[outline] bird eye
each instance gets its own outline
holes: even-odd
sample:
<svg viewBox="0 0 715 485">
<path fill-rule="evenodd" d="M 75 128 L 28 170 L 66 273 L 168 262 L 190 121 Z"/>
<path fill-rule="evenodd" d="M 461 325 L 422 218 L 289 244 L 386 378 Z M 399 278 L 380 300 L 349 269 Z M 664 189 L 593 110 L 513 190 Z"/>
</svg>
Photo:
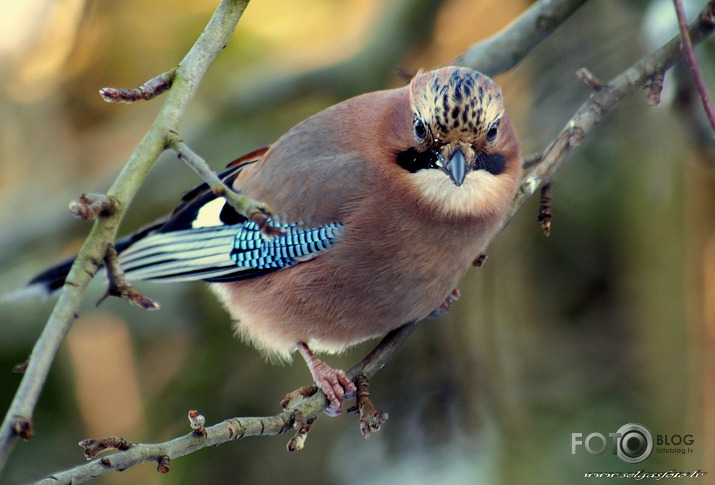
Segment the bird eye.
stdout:
<svg viewBox="0 0 715 485">
<path fill-rule="evenodd" d="M 498 125 L 496 124 L 489 129 L 486 135 L 486 140 L 491 143 L 495 141 L 497 137 L 498 133 Z"/>
<path fill-rule="evenodd" d="M 415 137 L 419 140 L 423 140 L 426 138 L 427 132 L 426 128 L 423 122 L 415 117 L 414 123 L 413 121 Z"/>
</svg>

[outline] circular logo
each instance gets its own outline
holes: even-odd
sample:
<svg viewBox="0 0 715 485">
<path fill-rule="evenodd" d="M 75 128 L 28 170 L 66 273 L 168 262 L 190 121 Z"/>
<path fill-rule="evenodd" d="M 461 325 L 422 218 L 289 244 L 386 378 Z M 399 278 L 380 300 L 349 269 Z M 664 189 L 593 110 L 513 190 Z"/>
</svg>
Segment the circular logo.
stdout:
<svg viewBox="0 0 715 485">
<path fill-rule="evenodd" d="M 653 439 L 649 430 L 641 424 L 629 423 L 621 427 L 617 432 L 620 436 L 617 441 L 616 450 L 617 454 L 623 461 L 634 464 L 642 462 L 649 457 L 653 449 Z"/>
</svg>

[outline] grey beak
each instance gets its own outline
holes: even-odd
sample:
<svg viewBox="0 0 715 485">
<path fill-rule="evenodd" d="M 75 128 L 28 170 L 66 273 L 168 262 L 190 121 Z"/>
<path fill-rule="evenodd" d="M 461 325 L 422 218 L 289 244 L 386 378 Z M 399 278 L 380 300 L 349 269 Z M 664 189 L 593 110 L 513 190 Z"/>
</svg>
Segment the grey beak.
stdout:
<svg viewBox="0 0 715 485">
<path fill-rule="evenodd" d="M 465 159 L 464 155 L 460 149 L 456 149 L 448 162 L 444 165 L 443 170 L 445 171 L 456 186 L 461 186 L 465 179 L 468 169 L 468 164 Z"/>
</svg>

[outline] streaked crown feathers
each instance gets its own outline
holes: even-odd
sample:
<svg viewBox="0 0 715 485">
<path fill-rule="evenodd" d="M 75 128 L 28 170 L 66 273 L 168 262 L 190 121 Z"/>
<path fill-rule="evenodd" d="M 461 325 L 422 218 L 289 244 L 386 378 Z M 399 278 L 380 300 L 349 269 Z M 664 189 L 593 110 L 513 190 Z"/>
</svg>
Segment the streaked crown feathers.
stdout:
<svg viewBox="0 0 715 485">
<path fill-rule="evenodd" d="M 453 67 L 424 73 L 420 72 L 412 79 L 410 86 L 410 97 L 414 116 L 427 127 L 429 141 L 439 143 L 449 143 L 455 141 L 467 141 L 473 144 L 483 140 L 491 126 L 499 121 L 504 111 L 503 99 L 500 88 L 487 76 L 467 68 Z"/>
</svg>

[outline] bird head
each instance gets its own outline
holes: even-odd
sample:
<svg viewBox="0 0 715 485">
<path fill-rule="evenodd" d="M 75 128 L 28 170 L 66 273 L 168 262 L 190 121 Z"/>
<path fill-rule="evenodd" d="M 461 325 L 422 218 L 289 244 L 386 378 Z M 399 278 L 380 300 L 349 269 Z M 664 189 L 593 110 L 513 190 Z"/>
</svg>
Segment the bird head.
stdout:
<svg viewBox="0 0 715 485">
<path fill-rule="evenodd" d="M 436 203 L 447 212 L 475 214 L 499 209 L 513 197 L 520 172 L 518 139 L 510 119 L 504 108 L 501 89 L 487 76 L 467 68 L 447 67 L 416 75 L 408 87 L 412 121 L 412 146 L 398 154 L 397 164 L 409 172 L 423 197 L 430 203 Z"/>
</svg>

